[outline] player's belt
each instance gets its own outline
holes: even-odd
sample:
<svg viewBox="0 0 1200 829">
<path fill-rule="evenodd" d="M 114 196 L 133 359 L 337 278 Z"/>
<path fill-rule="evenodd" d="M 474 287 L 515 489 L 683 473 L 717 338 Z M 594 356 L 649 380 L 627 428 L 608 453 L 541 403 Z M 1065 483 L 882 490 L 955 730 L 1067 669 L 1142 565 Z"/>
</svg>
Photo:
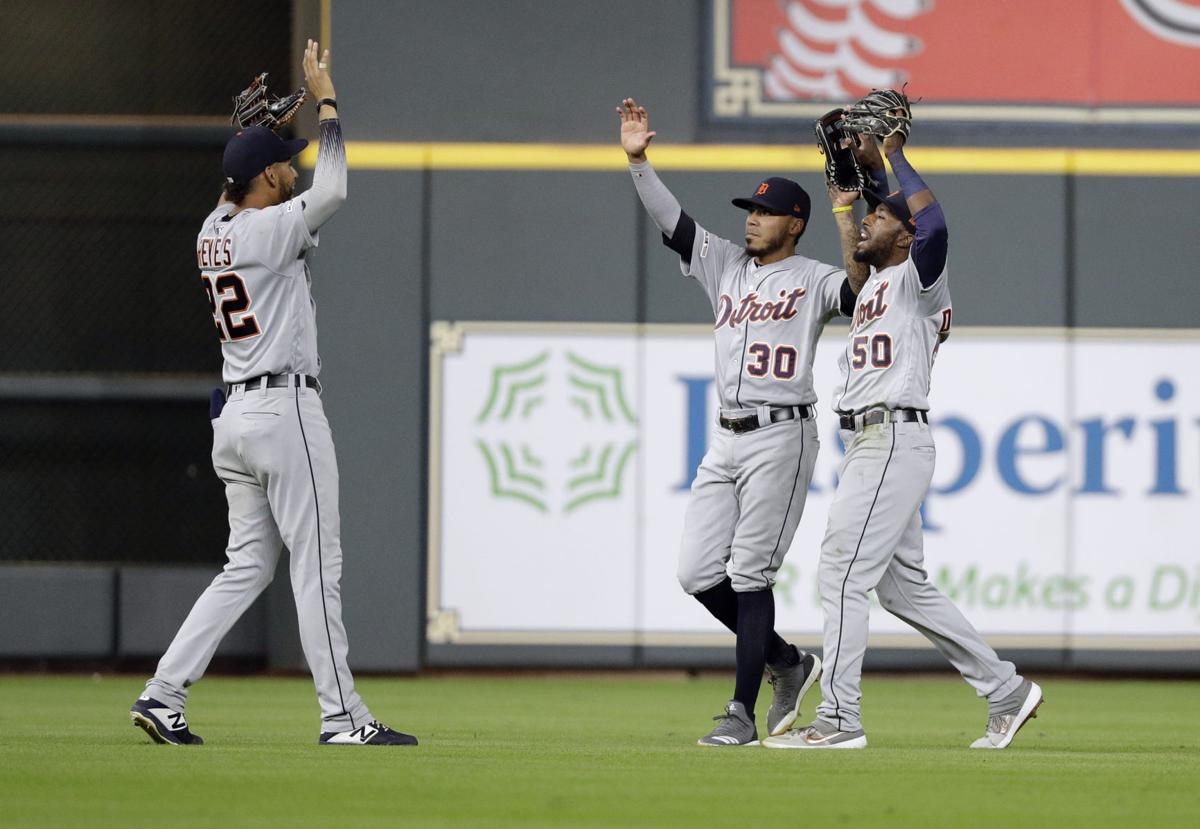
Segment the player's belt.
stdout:
<svg viewBox="0 0 1200 829">
<path fill-rule="evenodd" d="M 859 431 L 869 426 L 883 424 L 890 421 L 903 422 L 915 422 L 928 423 L 928 415 L 926 411 L 909 408 L 892 410 L 875 409 L 857 415 L 849 414 L 842 414 L 839 421 L 841 429 Z"/>
<path fill-rule="evenodd" d="M 794 419 L 798 417 L 803 420 L 812 417 L 812 407 L 808 404 L 788 407 L 774 407 L 770 409 L 768 423 L 775 423 Z M 735 433 L 742 433 L 752 431 L 765 424 L 760 424 L 758 414 L 737 418 L 719 417 L 719 426 Z"/>
<path fill-rule="evenodd" d="M 300 385 L 300 378 L 303 378 L 303 383 L 307 388 L 315 390 L 319 395 L 321 391 L 321 386 L 318 380 L 314 377 L 307 375 L 278 374 L 276 375 L 262 375 L 237 383 L 227 384 L 226 389 L 227 397 L 237 393 L 265 388 L 287 388 L 291 386 L 290 379 L 296 378 L 295 385 Z"/>
</svg>

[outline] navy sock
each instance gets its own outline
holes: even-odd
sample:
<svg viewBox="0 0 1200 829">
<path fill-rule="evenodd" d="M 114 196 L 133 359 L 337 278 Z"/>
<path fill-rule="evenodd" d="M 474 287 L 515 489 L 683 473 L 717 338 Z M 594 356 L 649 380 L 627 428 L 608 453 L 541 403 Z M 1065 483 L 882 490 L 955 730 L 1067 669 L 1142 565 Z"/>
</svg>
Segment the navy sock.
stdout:
<svg viewBox="0 0 1200 829">
<path fill-rule="evenodd" d="M 773 593 L 769 590 L 738 593 L 738 630 L 736 648 L 737 668 L 734 699 L 744 705 L 748 714 L 753 718 L 755 705 L 766 665 L 769 645 L 773 631 L 775 610 Z"/>
<path fill-rule="evenodd" d="M 718 585 L 694 595 L 696 599 L 719 621 L 736 634 L 738 630 L 738 594 L 732 589 L 731 580 L 727 576 Z M 799 663 L 799 653 L 772 630 L 768 647 L 768 662 L 773 665 L 782 666 L 791 666 Z"/>
</svg>

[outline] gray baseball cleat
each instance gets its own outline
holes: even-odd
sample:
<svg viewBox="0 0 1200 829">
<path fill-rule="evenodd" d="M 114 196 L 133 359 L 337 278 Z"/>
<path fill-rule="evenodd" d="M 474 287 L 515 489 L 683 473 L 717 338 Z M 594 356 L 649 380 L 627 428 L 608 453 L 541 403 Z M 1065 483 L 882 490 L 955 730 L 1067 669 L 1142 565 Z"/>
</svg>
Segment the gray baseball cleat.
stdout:
<svg viewBox="0 0 1200 829">
<path fill-rule="evenodd" d="M 867 739 L 864 730 L 850 731 L 841 731 L 832 724 L 817 718 L 813 723 L 790 731 L 783 735 L 769 737 L 763 741 L 764 747 L 782 749 L 859 749 L 867 747 Z"/>
<path fill-rule="evenodd" d="M 709 734 L 699 739 L 696 743 L 701 746 L 726 747 L 753 746 L 759 745 L 755 723 L 751 720 L 742 703 L 731 700 L 726 706 L 723 714 L 713 717 L 719 723 Z"/>
<path fill-rule="evenodd" d="M 797 665 L 777 668 L 768 665 L 768 681 L 773 687 L 772 703 L 769 709 L 767 723 L 769 736 L 783 735 L 794 723 L 798 717 L 802 700 L 809 689 L 821 674 L 821 660 L 814 654 L 802 654 L 795 646 L 791 645 L 801 657 Z"/>
<path fill-rule="evenodd" d="M 1009 745 L 1019 730 L 1027 721 L 1036 717 L 1038 708 L 1044 703 L 1043 690 L 1035 683 L 1026 679 L 1016 693 L 1024 693 L 1019 707 L 1015 711 L 989 716 L 985 735 L 972 743 L 970 749 L 1004 749 Z"/>
</svg>

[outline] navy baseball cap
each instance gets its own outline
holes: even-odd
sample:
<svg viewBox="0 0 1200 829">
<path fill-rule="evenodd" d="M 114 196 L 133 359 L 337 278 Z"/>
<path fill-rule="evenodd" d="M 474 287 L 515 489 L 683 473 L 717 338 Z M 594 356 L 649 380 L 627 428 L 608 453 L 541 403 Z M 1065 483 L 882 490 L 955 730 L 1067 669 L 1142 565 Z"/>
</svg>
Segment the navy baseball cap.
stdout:
<svg viewBox="0 0 1200 829">
<path fill-rule="evenodd" d="M 229 180 L 246 181 L 254 178 L 271 165 L 278 162 L 289 161 L 309 144 L 306 139 L 295 139 L 286 141 L 266 126 L 252 126 L 239 131 L 229 139 L 224 150 L 223 171 Z"/>
<path fill-rule="evenodd" d="M 810 215 L 811 201 L 806 191 L 797 183 L 789 179 L 778 177 L 771 177 L 761 182 L 753 195 L 748 198 L 736 198 L 731 201 L 734 206 L 748 210 L 755 206 L 763 208 L 775 214 L 791 216 L 805 220 L 806 227 Z"/>
<path fill-rule="evenodd" d="M 893 214 L 911 231 L 915 232 L 916 225 L 903 194 L 899 190 L 886 195 L 882 195 L 869 189 L 863 189 L 862 194 L 872 212 L 881 203 L 886 205 Z"/>
</svg>

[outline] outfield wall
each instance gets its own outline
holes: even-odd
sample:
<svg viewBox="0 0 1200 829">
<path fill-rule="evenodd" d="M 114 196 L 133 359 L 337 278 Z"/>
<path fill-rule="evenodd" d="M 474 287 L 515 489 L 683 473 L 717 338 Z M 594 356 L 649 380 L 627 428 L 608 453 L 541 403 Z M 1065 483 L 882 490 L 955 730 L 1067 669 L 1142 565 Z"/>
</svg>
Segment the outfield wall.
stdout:
<svg viewBox="0 0 1200 829">
<path fill-rule="evenodd" d="M 431 425 L 430 328 L 437 322 L 508 323 L 549 338 L 528 323 L 622 326 L 686 325 L 690 387 L 668 376 L 657 390 L 699 388 L 712 369 L 701 354 L 710 311 L 702 292 L 685 282 L 637 202 L 616 143 L 615 103 L 630 93 L 650 107 L 658 137 L 650 155 L 688 211 L 717 234 L 738 239 L 743 215 L 728 204 L 767 175 L 789 173 L 819 198 L 823 181 L 805 117 L 730 119 L 713 114 L 713 6 L 704 0 L 587 5 L 538 0 L 513 6 L 472 0 L 386 4 L 335 0 L 328 20 L 351 165 L 348 203 L 327 228 L 313 262 L 327 408 L 338 448 L 342 490 L 345 610 L 354 664 L 364 670 L 412 670 L 426 664 L 729 665 L 733 649 L 713 638 L 677 647 L 670 638 L 714 635 L 677 591 L 670 563 L 677 543 L 665 517 L 683 495 L 668 495 L 660 533 L 621 552 L 642 559 L 621 641 L 592 644 L 451 642 L 427 634 L 430 607 L 474 610 L 430 589 Z M 1095 111 L 1078 122 L 919 119 L 910 154 L 943 202 L 950 224 L 957 343 L 982 349 L 988 365 L 1021 369 L 1009 387 L 963 386 L 963 398 L 935 402 L 942 458 L 927 518 L 938 528 L 945 509 L 966 510 L 953 532 L 983 531 L 996 503 L 1033 518 L 1005 526 L 1017 551 L 992 548 L 946 576 L 995 636 L 1019 636 L 1005 647 L 1047 666 L 1199 670 L 1195 616 L 1185 614 L 1196 577 L 1188 526 L 1159 513 L 1190 506 L 1197 466 L 1193 377 L 1187 370 L 1200 289 L 1185 273 L 1195 254 L 1196 109 L 1154 124 Z M 193 225 L 211 205 L 224 122 L 214 110 L 199 148 L 176 152 L 177 133 L 157 125 L 44 136 L 46 125 L 2 122 L 11 214 L 0 229 L 7 252 L 26 242 L 26 224 L 62 205 L 112 205 L 115 218 L 79 211 L 84 233 L 49 216 L 56 235 L 10 274 L 12 293 L 32 301 L 0 305 L 0 322 L 11 337 L 0 376 L 0 492 L 7 529 L 0 578 L 0 656 L 146 658 L 162 650 L 193 596 L 221 565 L 224 522 L 220 488 L 207 469 L 206 391 L 219 369 L 215 343 L 191 332 L 208 330 L 188 249 Z M 1029 579 L 1071 578 L 1090 540 L 1106 563 L 1087 585 L 1090 605 L 1055 624 L 1045 607 L 1010 616 L 1053 638 L 1035 642 L 992 612 L 985 587 L 1027 597 Z M 285 570 L 221 652 L 283 668 L 302 668 Z M 637 433 L 639 451 L 673 452 L 663 466 L 678 484 L 698 445 L 677 398 L 664 403 L 679 433 L 665 439 Z M 835 262 L 840 254 L 830 216 L 817 208 L 801 249 L 812 257 Z M 937 656 L 906 641 L 871 656 L 876 666 L 938 666 Z M 155 310 L 150 333 L 106 323 L 126 310 L 128 293 Z M 1105 594 L 1115 579 L 1132 573 L 1134 596 L 1103 630 Z M 523 552 L 525 543 L 498 543 L 479 501 L 460 506 L 457 520 L 488 528 L 498 557 Z M 941 543 L 951 530 L 930 528 L 930 571 L 975 545 Z M 1143 362 L 1145 331 L 1178 333 L 1158 369 Z M 1088 491 L 1088 445 L 1102 447 L 1105 486 L 1122 494 Z M 527 578 L 558 601 L 574 594 L 552 568 Z M 979 469 L 957 490 L 970 456 L 953 416 L 979 437 Z M 791 628 L 811 639 L 814 620 L 780 599 Z M 825 517 L 815 496 L 801 530 L 816 533 Z M 1059 539 L 1044 568 L 1023 551 Z M 246 72 L 260 69 L 243 48 L 226 59 Z M 1153 649 L 1127 650 L 1124 635 L 1155 637 Z M 807 541 L 790 560 L 811 567 L 815 548 Z M 1079 340 L 1093 356 L 1068 371 Z M 1110 331 L 1108 353 L 1083 329 Z M 989 347 L 971 332 L 1004 328 Z M 466 452 L 460 472 L 477 474 L 479 459 Z M 1020 364 L 1007 353 L 1041 342 Z M 514 612 L 540 601 L 517 592 Z M 1166 442 L 1173 421 L 1175 453 L 1153 448 Z M 118 219 L 137 234 L 107 234 Z M 1164 378 L 1174 387 L 1167 400 L 1155 395 Z M 1071 396 L 1086 381 L 1096 398 Z M 822 464 L 837 458 L 828 438 Z"/>
</svg>

